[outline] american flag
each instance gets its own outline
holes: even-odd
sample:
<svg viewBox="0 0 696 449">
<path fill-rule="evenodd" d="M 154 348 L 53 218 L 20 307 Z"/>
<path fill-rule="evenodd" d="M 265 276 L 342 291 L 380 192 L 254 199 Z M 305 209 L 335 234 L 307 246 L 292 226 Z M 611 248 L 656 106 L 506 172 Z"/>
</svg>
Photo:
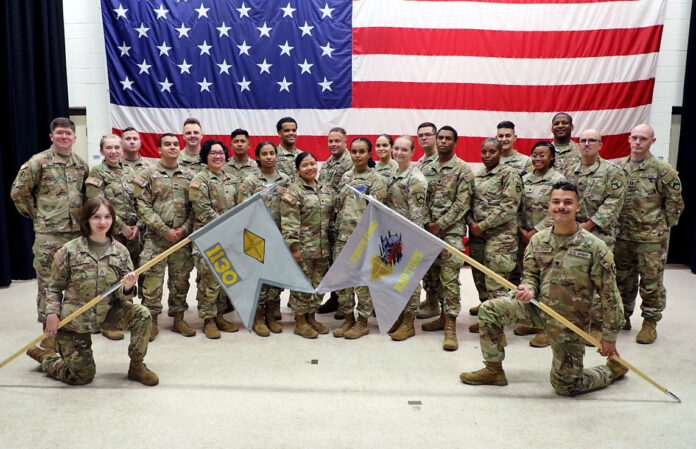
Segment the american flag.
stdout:
<svg viewBox="0 0 696 449">
<path fill-rule="evenodd" d="M 594 0 L 412 0 L 101 0 L 110 93 L 110 115 L 115 133 L 131 125 L 142 132 L 144 156 L 156 156 L 156 138 L 163 132 L 181 133 L 185 117 L 195 117 L 202 121 L 204 135 L 228 142 L 230 130 L 244 127 L 252 136 L 252 147 L 261 140 L 278 140 L 275 125 L 279 118 L 290 115 L 298 121 L 298 148 L 314 152 L 321 160 L 329 156 L 325 137 L 332 126 L 343 126 L 351 136 L 414 135 L 418 124 L 425 121 L 454 126 L 459 131 L 458 155 L 469 162 L 480 162 L 480 141 L 496 133 L 496 124 L 504 119 L 514 121 L 518 138 L 516 148 L 526 154 L 536 140 L 551 138 L 551 116 L 560 110 L 572 114 L 577 135 L 584 128 L 597 128 L 604 136 L 603 157 L 612 158 L 628 154 L 627 135 L 634 124 L 648 122 L 665 11 L 665 0 L 614 1 Z"/>
</svg>

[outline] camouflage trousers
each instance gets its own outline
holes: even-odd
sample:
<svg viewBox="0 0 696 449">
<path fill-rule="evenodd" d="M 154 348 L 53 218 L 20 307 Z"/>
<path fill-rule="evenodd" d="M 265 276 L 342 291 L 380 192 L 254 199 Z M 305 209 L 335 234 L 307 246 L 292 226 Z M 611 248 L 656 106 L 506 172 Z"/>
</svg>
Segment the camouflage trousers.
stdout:
<svg viewBox="0 0 696 449">
<path fill-rule="evenodd" d="M 360 316 L 367 317 L 371 316 L 374 310 L 371 295 L 370 297 L 369 289 L 365 286 L 358 286 L 358 287 L 343 289 L 336 292 L 338 297 L 339 311 L 347 315 L 352 313 L 356 306 L 355 297 L 357 295 L 357 311 Z M 338 240 L 334 247 L 334 260 L 336 259 L 346 244 L 346 241 Z"/>
<path fill-rule="evenodd" d="M 115 239 L 125 246 L 127 249 L 134 267 L 140 267 L 140 257 L 143 247 L 142 238 L 143 240 L 143 236 L 142 231 L 138 233 L 137 238 L 130 240 L 126 239 L 122 234 L 115 235 Z M 138 280 L 138 297 L 143 300 L 143 278 L 141 275 Z"/>
<path fill-rule="evenodd" d="M 631 316 L 634 310 L 639 287 L 642 301 L 640 306 L 642 317 L 653 321 L 659 321 L 662 317 L 662 313 L 666 305 L 666 292 L 663 281 L 664 269 L 667 252 L 667 241 L 657 242 L 636 242 L 617 239 L 615 249 L 615 258 L 617 271 L 616 275 L 617 285 L 623 300 L 625 316 Z"/>
<path fill-rule="evenodd" d="M 416 315 L 418 314 L 420 302 L 421 294 L 421 286 L 417 285 L 414 291 L 408 301 L 403 311 Z"/>
<path fill-rule="evenodd" d="M 38 291 L 36 300 L 38 316 L 38 322 L 45 323 L 46 319 L 45 309 L 46 307 L 46 290 L 50 281 L 51 267 L 54 260 L 55 252 L 68 242 L 79 236 L 79 233 L 57 233 L 53 234 L 37 233 L 35 239 L 32 249 L 34 257 L 33 264 L 37 277 Z"/>
<path fill-rule="evenodd" d="M 322 295 L 291 291 L 288 305 L 295 314 L 315 313 L 322 301 Z M 327 257 L 310 259 L 303 258 L 298 264 L 313 287 L 317 287 L 327 270 L 329 263 Z"/>
<path fill-rule="evenodd" d="M 42 368 L 45 373 L 54 378 L 71 385 L 82 385 L 90 383 L 95 376 L 96 370 L 93 356 L 91 334 L 59 330 L 56 336 L 56 345 L 58 353 L 47 356 L 42 363 Z M 149 336 L 152 320 L 148 309 L 143 305 L 128 303 L 113 306 L 102 325 L 102 329 L 113 330 L 130 330 L 131 335 L 128 350 L 129 357 L 135 361 L 142 361 L 147 353 Z"/>
<path fill-rule="evenodd" d="M 183 312 L 188 309 L 186 298 L 189 288 L 189 277 L 194 265 L 190 245 L 186 245 L 158 263 L 142 274 L 143 282 L 143 304 L 151 311 L 157 314 L 162 312 L 162 300 L 165 268 L 168 268 L 168 287 L 169 291 L 168 304 L 169 308 L 168 313 L 170 317 L 177 312 Z M 146 236 L 143 250 L 141 254 L 141 265 L 153 259 L 174 244 L 149 232 Z"/>
<path fill-rule="evenodd" d="M 259 294 L 258 305 L 264 307 L 268 305 L 275 304 L 280 304 L 280 294 L 282 290 L 280 288 L 265 284 L 263 284 L 261 290 Z"/>
<path fill-rule="evenodd" d="M 517 241 L 518 239 L 518 247 L 516 253 L 516 264 L 514 269 L 511 273 L 509 279 L 514 285 L 519 285 L 522 276 L 523 270 L 523 264 L 524 254 L 527 244 L 525 243 L 521 233 L 518 232 Z"/>
<path fill-rule="evenodd" d="M 218 311 L 226 310 L 227 299 L 227 295 L 221 287 L 214 274 L 199 252 L 193 253 L 194 262 L 197 272 L 197 290 L 198 314 L 201 319 L 217 317 Z"/>
<path fill-rule="evenodd" d="M 487 239 L 477 238 L 469 238 L 467 245 L 469 249 L 469 254 L 472 258 L 506 279 L 510 279 L 512 273 L 516 266 L 517 250 L 517 236 L 512 237 L 504 234 L 502 235 L 492 236 Z M 483 302 L 487 299 L 509 295 L 509 290 L 505 287 L 493 279 L 472 266 L 472 276 L 479 295 L 479 300 Z"/>
<path fill-rule="evenodd" d="M 544 328 L 551 342 L 553 358 L 550 374 L 550 382 L 557 394 L 571 396 L 605 387 L 611 382 L 611 370 L 603 365 L 587 369 L 583 368 L 583 359 L 585 351 L 584 341 L 570 330 L 550 318 L 546 319 L 534 305 L 522 303 L 514 299 L 499 297 L 483 303 L 479 311 L 480 341 L 483 358 L 489 362 L 502 362 L 505 356 L 503 327 L 520 323 L 528 326 Z"/>
<path fill-rule="evenodd" d="M 601 299 L 598 293 L 595 293 L 590 311 L 590 313 L 592 328 L 601 329 L 602 327 L 603 316 Z M 598 227 L 592 229 L 592 234 L 601 239 L 607 246 L 610 251 L 614 252 L 615 238 L 613 235 L 606 233 Z M 616 261 L 616 257 L 614 257 L 615 261 L 617 264 L 617 272 L 618 270 L 618 264 Z M 618 274 L 617 276 L 617 285 L 618 283 Z"/>
<path fill-rule="evenodd" d="M 445 313 L 450 316 L 458 316 L 461 309 L 461 301 L 459 275 L 464 262 L 463 260 L 446 250 L 443 250 L 426 273 L 423 280 L 423 285 L 426 290 L 426 295 L 436 295 Z M 464 251 L 462 239 L 462 236 L 454 234 L 448 234 L 441 238 L 447 243 L 460 251 Z"/>
</svg>

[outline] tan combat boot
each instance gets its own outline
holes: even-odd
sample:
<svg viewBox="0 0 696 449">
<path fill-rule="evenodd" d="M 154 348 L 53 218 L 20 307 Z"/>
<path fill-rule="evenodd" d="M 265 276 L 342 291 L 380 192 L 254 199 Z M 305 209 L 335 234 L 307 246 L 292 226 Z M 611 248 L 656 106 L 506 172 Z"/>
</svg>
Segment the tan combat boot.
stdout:
<svg viewBox="0 0 696 449">
<path fill-rule="evenodd" d="M 611 380 L 613 382 L 623 377 L 628 371 L 628 369 L 618 362 L 612 359 L 607 361 L 606 366 L 611 370 L 612 376 Z"/>
<path fill-rule="evenodd" d="M 345 320 L 341 326 L 333 331 L 333 336 L 339 338 L 344 337 L 345 332 L 349 330 L 355 323 L 356 321 L 353 313 L 352 312 L 345 315 Z"/>
<path fill-rule="evenodd" d="M 513 332 L 515 335 L 522 336 L 535 334 L 539 334 L 542 330 L 539 328 L 522 325 L 521 325 L 516 328 L 515 328 Z"/>
<path fill-rule="evenodd" d="M 390 334 L 394 332 L 400 327 L 404 317 L 404 313 L 402 310 L 402 312 L 387 333 Z"/>
<path fill-rule="evenodd" d="M 625 316 L 625 323 L 623 327 L 622 326 L 622 330 L 631 330 L 632 326 L 631 325 L 630 316 Z"/>
<path fill-rule="evenodd" d="M 184 313 L 182 312 L 175 312 L 173 315 L 173 324 L 172 331 L 180 334 L 186 337 L 190 337 L 195 335 L 196 333 L 195 329 L 192 328 L 185 322 L 183 317 Z"/>
<path fill-rule="evenodd" d="M 479 305 L 472 307 L 469 310 L 469 314 L 473 316 L 477 316 L 479 312 L 480 307 L 480 303 Z"/>
<path fill-rule="evenodd" d="M 480 331 L 479 323 L 477 320 L 477 322 L 471 325 L 470 325 L 468 329 L 470 333 L 479 333 Z"/>
<path fill-rule="evenodd" d="M 456 333 L 456 316 L 446 316 L 445 329 L 445 334 L 444 338 L 443 349 L 449 351 L 453 351 L 458 349 L 458 345 Z"/>
<path fill-rule="evenodd" d="M 329 328 L 315 320 L 315 313 L 311 312 L 313 313 L 307 313 L 306 316 L 307 323 L 318 333 L 321 334 L 328 334 L 329 332 Z"/>
<path fill-rule="evenodd" d="M 425 319 L 437 316 L 440 314 L 440 307 L 439 298 L 435 295 L 431 293 L 426 292 L 426 299 L 423 303 L 419 305 L 419 311 L 416 317 L 420 319 Z"/>
<path fill-rule="evenodd" d="M 159 379 L 157 375 L 152 371 L 148 369 L 146 365 L 141 361 L 131 360 L 127 376 L 128 379 L 136 381 L 148 386 L 154 386 L 159 383 Z"/>
<path fill-rule="evenodd" d="M 265 322 L 264 315 L 264 308 L 261 306 L 257 306 L 257 307 L 252 327 L 253 332 L 257 335 L 261 337 L 266 337 L 270 336 L 270 331 Z"/>
<path fill-rule="evenodd" d="M 642 325 L 641 329 L 638 334 L 636 338 L 636 342 L 642 344 L 651 344 L 655 341 L 657 337 L 656 326 L 657 322 L 652 320 L 644 319 Z"/>
<path fill-rule="evenodd" d="M 422 331 L 437 331 L 445 329 L 445 315 L 443 310 L 440 315 L 437 319 L 422 324 Z"/>
<path fill-rule="evenodd" d="M 471 385 L 487 385 L 504 386 L 508 384 L 501 362 L 488 362 L 484 361 L 485 368 L 474 372 L 465 372 L 460 374 L 460 379 L 463 383 Z"/>
<path fill-rule="evenodd" d="M 150 342 L 154 341 L 159 332 L 158 327 L 158 314 L 154 312 L 150 312 L 151 314 L 152 321 L 149 338 L 149 342 Z"/>
<path fill-rule="evenodd" d="M 215 318 L 215 323 L 217 327 L 220 331 L 227 332 L 236 332 L 239 330 L 239 326 L 236 323 L 228 321 L 224 318 L 224 313 L 228 312 L 221 312 L 219 310 Z"/>
<path fill-rule="evenodd" d="M 543 331 L 537 335 L 531 340 L 529 344 L 533 347 L 540 348 L 546 347 L 550 345 L 550 341 L 547 335 Z"/>
<path fill-rule="evenodd" d="M 108 339 L 118 341 L 116 340 L 120 340 L 124 339 L 124 335 L 122 331 L 118 330 L 110 330 L 102 329 L 101 331 L 102 335 Z"/>
<path fill-rule="evenodd" d="M 218 329 L 214 318 L 205 318 L 204 321 L 203 331 L 206 337 L 210 339 L 217 339 L 222 338 L 219 329 Z"/>
<path fill-rule="evenodd" d="M 27 355 L 39 363 L 42 363 L 47 356 L 51 355 L 56 354 L 55 352 L 47 349 L 42 348 L 38 346 L 34 346 L 25 352 Z"/>
<path fill-rule="evenodd" d="M 347 339 L 357 339 L 368 334 L 369 330 L 367 324 L 368 318 L 360 315 L 359 315 L 356 322 L 349 330 L 345 332 L 344 337 Z"/>
<path fill-rule="evenodd" d="M 408 312 L 404 312 L 400 325 L 396 331 L 392 332 L 391 335 L 392 340 L 397 341 L 403 341 L 415 335 L 415 331 L 414 324 L 415 317 L 412 313 Z"/>
<path fill-rule="evenodd" d="M 279 304 L 267 304 L 265 310 L 265 321 L 266 325 L 270 331 L 270 332 L 275 333 L 282 333 L 282 327 L 276 318 L 275 313 L 276 310 L 279 310 Z"/>
<path fill-rule="evenodd" d="M 318 337 L 318 333 L 316 331 L 312 326 L 308 324 L 306 318 L 306 314 L 295 314 L 295 324 L 294 333 L 308 339 L 314 339 Z"/>
</svg>

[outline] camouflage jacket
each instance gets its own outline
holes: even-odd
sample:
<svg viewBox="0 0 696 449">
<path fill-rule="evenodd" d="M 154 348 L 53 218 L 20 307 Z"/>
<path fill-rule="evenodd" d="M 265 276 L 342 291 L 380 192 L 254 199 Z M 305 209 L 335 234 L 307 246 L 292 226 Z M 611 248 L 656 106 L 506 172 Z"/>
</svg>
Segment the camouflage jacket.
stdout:
<svg viewBox="0 0 696 449">
<path fill-rule="evenodd" d="M 569 181 L 577 186 L 581 206 L 576 219 L 581 223 L 590 220 L 595 224 L 599 233 L 608 236 L 616 236 L 618 217 L 621 210 L 625 187 L 625 178 L 623 170 L 612 163 L 605 160 L 600 157 L 594 164 L 588 167 L 584 166 L 581 160 L 569 169 L 569 173 L 566 177 Z"/>
<path fill-rule="evenodd" d="M 426 202 L 428 187 L 427 181 L 425 177 L 417 167 L 412 164 L 402 172 L 397 171 L 393 173 L 388 183 L 387 196 L 385 204 L 391 209 L 413 222 L 417 227 L 423 227 L 428 219 L 429 214 Z"/>
<path fill-rule="evenodd" d="M 332 197 L 328 189 L 317 182 L 312 186 L 308 185 L 305 181 L 300 178 L 288 187 L 288 191 L 281 196 L 280 209 L 282 235 L 291 251 L 301 250 L 302 258 L 311 259 L 325 258 L 330 256 L 328 233 L 333 212 Z"/>
<path fill-rule="evenodd" d="M 533 172 L 525 174 L 522 178 L 523 190 L 521 202 L 522 204 L 522 217 L 521 224 L 524 229 L 528 231 L 534 230 L 539 231 L 553 225 L 553 221 L 548 211 L 548 205 L 552 188 L 555 183 L 566 180 L 563 175 L 551 167 L 544 175 L 540 176 Z"/>
<path fill-rule="evenodd" d="M 240 203 L 256 193 L 264 190 L 267 186 L 279 180 L 281 181 L 272 192 L 267 191 L 261 195 L 279 230 L 281 225 L 280 212 L 280 198 L 287 190 L 291 183 L 290 177 L 277 171 L 273 174 L 265 174 L 259 171 L 245 178 L 239 186 L 239 195 L 238 202 Z"/>
<path fill-rule="evenodd" d="M 227 162 L 226 169 L 232 173 L 238 180 L 240 182 L 248 176 L 259 172 L 259 167 L 255 160 L 253 160 L 250 158 L 243 162 L 237 162 L 234 158 L 230 158 Z"/>
<path fill-rule="evenodd" d="M 437 150 L 432 153 L 433 154 L 428 155 L 424 154 L 416 163 L 417 168 L 422 172 L 423 172 L 425 167 L 431 163 L 437 161 L 439 157 L 438 151 Z"/>
<path fill-rule="evenodd" d="M 189 197 L 189 187 L 194 175 L 187 169 L 179 165 L 171 177 L 161 162 L 152 168 L 143 172 L 141 176 L 136 176 L 134 192 L 136 196 L 139 216 L 147 227 L 147 233 L 152 232 L 159 237 L 163 237 L 173 228 L 182 227 L 190 234 L 193 224 L 193 213 Z"/>
<path fill-rule="evenodd" d="M 124 225 L 131 226 L 138 224 L 138 219 L 136 203 L 134 192 L 134 181 L 136 174 L 134 170 L 127 165 L 121 164 L 115 168 L 110 167 L 103 161 L 97 166 L 92 168 L 90 175 L 85 182 L 87 198 L 92 198 L 100 195 L 109 200 L 114 208 L 116 215 L 114 218 L 114 228 L 117 233 L 121 233 L 123 229 Z"/>
<path fill-rule="evenodd" d="M 484 168 L 475 177 L 471 212 L 466 219 L 468 224 L 476 222 L 484 233 L 490 236 L 506 233 L 517 234 L 517 212 L 520 206 L 522 191 L 522 183 L 521 178 L 515 169 L 505 165 L 499 164 L 490 171 Z"/>
<path fill-rule="evenodd" d="M 383 178 L 375 169 L 369 168 L 365 171 L 358 174 L 353 168 L 343 175 L 341 182 L 342 187 L 339 193 L 335 196 L 334 205 L 334 209 L 337 213 L 336 224 L 338 241 L 346 242 L 354 231 L 364 212 L 367 206 L 367 201 L 361 198 L 357 200 L 347 186 L 352 186 L 366 195 L 370 195 L 380 202 L 384 203 L 387 195 L 387 189 Z"/>
<path fill-rule="evenodd" d="M 276 169 L 281 173 L 286 175 L 293 181 L 297 180 L 295 165 L 295 158 L 303 151 L 297 148 L 293 151 L 285 149 L 282 145 L 278 145 L 277 150 Z"/>
<path fill-rule="evenodd" d="M 559 245 L 550 227 L 542 230 L 532 237 L 524 255 L 524 268 L 521 283 L 530 287 L 536 297 L 583 330 L 588 330 L 590 323 L 590 311 L 595 293 L 599 295 L 602 311 L 603 339 L 614 342 L 624 323 L 623 303 L 616 284 L 615 267 L 612 253 L 603 241 L 579 226 L 577 231 Z"/>
<path fill-rule="evenodd" d="M 188 193 L 191 204 L 194 214 L 194 223 L 193 230 L 197 230 L 236 205 L 238 198 L 238 182 L 236 177 L 224 168 L 220 174 L 215 174 L 207 168 L 195 174 L 190 183 Z"/>
<path fill-rule="evenodd" d="M 54 149 L 51 148 L 35 155 L 27 162 L 22 165 L 12 185 L 11 192 L 11 197 L 19 213 L 33 220 L 33 228 L 36 233 L 62 233 L 79 232 L 79 212 L 83 203 L 84 183 L 88 176 L 88 166 L 80 157 L 73 153 L 67 159 L 67 163 L 54 153 Z"/>
<path fill-rule="evenodd" d="M 581 156 L 578 145 L 575 141 L 571 140 L 568 144 L 558 144 L 554 141 L 553 144 L 556 150 L 554 168 L 567 178 L 570 171 L 574 165 L 580 162 Z"/>
<path fill-rule="evenodd" d="M 428 191 L 426 199 L 429 215 L 426 223 L 435 222 L 439 224 L 442 236 L 447 235 L 465 235 L 464 217 L 469 213 L 471 207 L 472 191 L 474 176 L 468 164 L 455 155 L 448 162 L 441 163 L 437 160 L 427 166 L 423 172 L 428 184 Z"/>
<path fill-rule="evenodd" d="M 334 194 L 338 193 L 341 189 L 342 186 L 341 181 L 344 174 L 353 168 L 353 163 L 349 151 L 345 150 L 338 159 L 331 156 L 323 163 L 319 173 L 318 179 L 321 184 L 331 189 Z"/>
<path fill-rule="evenodd" d="M 374 168 L 378 174 L 382 176 L 385 181 L 388 181 L 391 177 L 398 169 L 398 163 L 392 159 L 389 163 L 383 164 L 378 160 Z"/>
<path fill-rule="evenodd" d="M 177 161 L 179 165 L 186 168 L 190 170 L 194 175 L 207 167 L 206 164 L 201 163 L 199 154 L 193 155 L 186 152 L 185 148 L 182 148 Z"/>
<path fill-rule="evenodd" d="M 684 208 L 684 202 L 681 195 L 681 183 L 677 172 L 668 163 L 649 154 L 636 169 L 632 167 L 629 156 L 619 161 L 618 165 L 624 169 L 627 183 L 627 187 L 619 220 L 619 230 L 618 237 L 624 240 L 644 242 L 657 242 L 668 238 L 670 227 L 676 225 Z"/>
<path fill-rule="evenodd" d="M 138 159 L 132 161 L 127 159 L 124 157 L 121 158 L 121 163 L 125 166 L 127 165 L 135 171 L 135 173 L 139 175 L 143 170 L 151 168 L 154 165 L 146 159 L 138 155 Z"/>
<path fill-rule="evenodd" d="M 57 313 L 62 320 L 79 308 L 117 283 L 129 272 L 134 270 L 127 248 L 114 240 L 101 257 L 89 249 L 88 238 L 80 237 L 70 241 L 55 253 L 51 271 L 51 277 L 47 289 L 47 303 L 46 314 Z M 130 300 L 136 292 L 135 287 L 129 295 L 124 295 L 122 287 L 115 292 L 84 313 L 65 325 L 64 329 L 79 333 L 96 333 L 100 328 L 113 304 Z"/>
<path fill-rule="evenodd" d="M 530 157 L 513 150 L 513 154 L 509 156 L 505 156 L 501 155 L 500 164 L 506 165 L 510 166 L 516 170 L 520 176 L 522 176 L 533 171 L 532 161 Z"/>
</svg>

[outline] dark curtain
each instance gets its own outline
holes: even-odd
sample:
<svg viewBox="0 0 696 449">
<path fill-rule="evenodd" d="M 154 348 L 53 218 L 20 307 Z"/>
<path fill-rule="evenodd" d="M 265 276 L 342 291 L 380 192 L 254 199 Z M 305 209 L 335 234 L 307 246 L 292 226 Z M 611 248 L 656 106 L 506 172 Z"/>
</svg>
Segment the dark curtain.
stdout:
<svg viewBox="0 0 696 449">
<path fill-rule="evenodd" d="M 0 243 L 0 286 L 6 286 L 14 279 L 28 279 L 36 277 L 32 266 L 32 252 L 33 234 L 31 221 L 18 213 L 10 198 L 11 185 L 21 164 L 27 161 L 32 155 L 50 147 L 49 124 L 52 119 L 59 116 L 69 116 L 62 0 L 4 0 L 0 2 L 1 14 L 0 44 L 2 49 L 0 56 L 0 123 L 10 125 L 0 142 Z"/>
<path fill-rule="evenodd" d="M 685 204 L 685 210 L 678 224 L 672 230 L 668 255 L 668 262 L 688 265 L 693 273 L 696 273 L 696 180 L 692 175 L 696 167 L 696 151 L 693 145 L 693 137 L 689 133 L 696 128 L 696 84 L 692 81 L 696 79 L 696 7 L 692 5 L 686 66 L 681 127 L 677 165 L 682 185 Z"/>
</svg>

